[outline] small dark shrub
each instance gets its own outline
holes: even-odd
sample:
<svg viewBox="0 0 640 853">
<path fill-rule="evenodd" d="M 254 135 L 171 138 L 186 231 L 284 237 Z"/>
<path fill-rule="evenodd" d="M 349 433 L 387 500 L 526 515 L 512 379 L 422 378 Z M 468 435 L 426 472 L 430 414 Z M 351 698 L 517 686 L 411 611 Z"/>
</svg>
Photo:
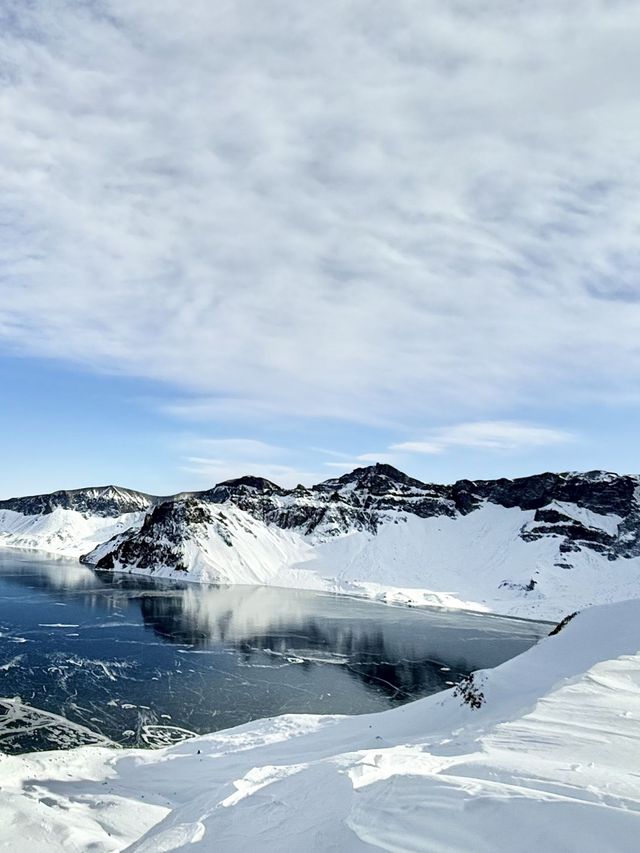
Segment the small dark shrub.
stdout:
<svg viewBox="0 0 640 853">
<path fill-rule="evenodd" d="M 479 709 L 485 701 L 484 693 L 481 691 L 479 686 L 475 683 L 474 674 L 472 673 L 459 682 L 454 689 L 453 695 L 462 699 L 461 704 L 466 704 L 472 709 Z"/>
<path fill-rule="evenodd" d="M 552 636 L 557 634 L 574 618 L 578 615 L 579 611 L 576 611 L 566 616 L 560 623 L 559 623 L 552 629 L 548 636 Z"/>
</svg>

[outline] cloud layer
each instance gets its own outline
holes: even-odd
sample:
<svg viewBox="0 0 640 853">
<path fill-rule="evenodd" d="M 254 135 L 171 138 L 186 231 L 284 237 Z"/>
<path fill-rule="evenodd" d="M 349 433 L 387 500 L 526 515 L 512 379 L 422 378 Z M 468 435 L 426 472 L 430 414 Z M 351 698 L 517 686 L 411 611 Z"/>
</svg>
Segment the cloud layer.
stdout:
<svg viewBox="0 0 640 853">
<path fill-rule="evenodd" d="M 538 3 L 334 0 L 313 4 L 287 0 L 190 0 L 103 0 L 82 4 L 68 0 L 5 0 L 0 10 L 0 185 L 0 340 L 7 348 L 171 383 L 179 414 L 329 417 L 406 425 L 492 417 L 538 398 L 636 399 L 640 390 L 639 151 L 640 6 L 631 0 L 542 0 Z"/>
<path fill-rule="evenodd" d="M 449 449 L 462 448 L 495 451 L 517 451 L 568 443 L 574 439 L 573 435 L 565 431 L 532 425 L 506 421 L 488 421 L 482 422 L 463 423 L 431 431 L 425 440 L 405 442 L 392 445 L 392 450 L 407 453 L 430 454 L 439 454 Z"/>
<path fill-rule="evenodd" d="M 328 478 L 325 469 L 332 469 L 331 476 L 376 463 L 387 463 L 408 471 L 415 466 L 415 455 L 437 455 L 464 450 L 479 451 L 491 454 L 526 454 L 536 450 L 571 443 L 576 437 L 565 431 L 510 421 L 485 421 L 462 423 L 433 430 L 422 440 L 392 444 L 387 450 L 350 455 L 344 452 L 315 447 L 306 448 L 302 451 L 270 444 L 260 440 L 241 438 L 205 439 L 192 437 L 184 439 L 180 448 L 184 455 L 182 469 L 205 482 L 219 482 L 239 475 L 257 473 L 288 487 L 301 483 L 308 485 Z"/>
</svg>

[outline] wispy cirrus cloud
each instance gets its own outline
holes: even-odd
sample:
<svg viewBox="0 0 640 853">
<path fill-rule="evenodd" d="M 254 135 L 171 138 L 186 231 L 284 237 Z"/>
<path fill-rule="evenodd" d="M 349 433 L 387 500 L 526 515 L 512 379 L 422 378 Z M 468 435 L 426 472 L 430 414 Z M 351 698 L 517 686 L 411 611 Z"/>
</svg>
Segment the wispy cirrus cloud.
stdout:
<svg viewBox="0 0 640 853">
<path fill-rule="evenodd" d="M 174 415 L 204 419 L 306 417 L 419 426 L 432 422 L 434 411 L 454 421 L 503 412 L 562 387 L 564 398 L 619 399 L 638 396 L 640 307 L 637 268 L 640 180 L 639 122 L 640 6 L 632 0 L 543 0 L 534 4 L 444 3 L 429 0 L 240 2 L 107 0 L 81 4 L 70 0 L 5 0 L 0 7 L 0 184 L 0 340 L 5 348 L 168 383 L 191 402 L 175 404 Z M 455 436 L 423 441 L 424 447 L 454 446 Z"/>
<path fill-rule="evenodd" d="M 318 479 L 317 473 L 300 465 L 290 464 L 291 450 L 251 438 L 225 438 L 219 439 L 190 437 L 182 440 L 181 447 L 184 455 L 182 461 L 181 470 L 195 478 L 197 482 L 206 487 L 225 480 L 245 475 L 262 476 L 288 488 L 299 483 L 311 483 Z"/>
<path fill-rule="evenodd" d="M 425 440 L 412 441 L 394 444 L 391 449 L 397 452 L 412 454 L 440 454 L 451 448 L 465 448 L 494 451 L 518 451 L 564 444 L 575 441 L 576 437 L 568 431 L 509 421 L 482 421 L 478 422 L 463 423 L 431 431 Z"/>
<path fill-rule="evenodd" d="M 250 438 L 199 438 L 190 439 L 185 442 L 190 448 L 225 458 L 235 458 L 242 457 L 257 460 L 267 460 L 276 458 L 284 452 L 283 448 L 263 441 Z"/>
<path fill-rule="evenodd" d="M 345 472 L 352 471 L 353 469 L 365 467 L 377 463 L 384 463 L 396 466 L 402 462 L 402 458 L 395 453 L 384 453 L 364 454 L 360 455 L 353 458 L 345 457 L 343 461 L 324 462 L 324 467 L 330 468 Z"/>
</svg>

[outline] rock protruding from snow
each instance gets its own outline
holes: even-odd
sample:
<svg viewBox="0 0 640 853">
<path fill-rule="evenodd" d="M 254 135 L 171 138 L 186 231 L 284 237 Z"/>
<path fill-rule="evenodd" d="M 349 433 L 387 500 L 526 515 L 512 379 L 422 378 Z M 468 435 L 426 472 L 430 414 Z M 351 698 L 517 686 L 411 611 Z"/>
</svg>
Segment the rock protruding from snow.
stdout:
<svg viewBox="0 0 640 853">
<path fill-rule="evenodd" d="M 282 567 L 307 559 L 312 551 L 301 537 L 264 524 L 231 503 L 216 504 L 197 498 L 188 498 L 160 503 L 148 514 L 140 528 L 125 536 L 118 536 L 80 559 L 100 569 L 123 570 L 160 576 L 173 576 L 188 572 L 189 579 L 210 583 L 274 584 Z"/>
</svg>

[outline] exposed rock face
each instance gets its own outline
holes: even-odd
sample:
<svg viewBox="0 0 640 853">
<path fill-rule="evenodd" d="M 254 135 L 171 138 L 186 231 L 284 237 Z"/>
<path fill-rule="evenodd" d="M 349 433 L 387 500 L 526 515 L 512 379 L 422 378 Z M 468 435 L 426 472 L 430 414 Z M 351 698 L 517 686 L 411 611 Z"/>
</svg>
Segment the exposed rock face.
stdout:
<svg viewBox="0 0 640 853">
<path fill-rule="evenodd" d="M 133 566 L 144 569 L 152 569 L 158 565 L 169 565 L 175 570 L 186 570 L 182 544 L 196 535 L 199 528 L 213 521 L 212 516 L 206 505 L 194 498 L 187 498 L 175 501 L 169 500 L 155 506 L 147 515 L 140 529 L 134 532 L 119 535 L 106 543 L 107 547 L 99 546 L 93 553 L 92 564 L 101 569 L 112 569 L 118 565 Z M 81 557 L 81 562 L 85 561 L 86 557 Z"/>
<path fill-rule="evenodd" d="M 231 502 L 244 511 L 267 524 L 271 524 L 282 529 L 295 529 L 306 535 L 316 532 L 329 536 L 338 535 L 349 530 L 376 530 L 376 521 L 371 512 L 366 511 L 357 495 L 346 501 L 333 494 L 334 489 L 321 490 L 325 484 L 308 489 L 300 486 L 292 490 L 284 490 L 267 480 L 250 477 L 244 477 L 222 483 L 210 490 L 199 494 L 199 498 L 216 503 Z"/>
<path fill-rule="evenodd" d="M 375 533 L 386 512 L 401 511 L 424 517 L 456 514 L 456 508 L 450 494 L 452 487 L 428 485 L 408 476 L 389 465 L 378 464 L 365 468 L 359 468 L 338 478 L 328 480 L 309 488 L 299 486 L 291 490 L 284 490 L 269 481 L 259 478 L 245 477 L 219 484 L 209 491 L 200 493 L 201 498 L 217 503 L 229 501 L 260 520 L 284 529 L 295 529 L 306 535 L 329 537 L 355 530 L 364 530 Z"/>
<path fill-rule="evenodd" d="M 133 512 L 138 512 L 146 510 L 159 499 L 133 490 L 112 486 L 108 486 L 71 490 L 63 490 L 48 494 L 8 499 L 0 502 L 0 510 L 8 510 L 30 516 L 51 514 L 56 509 L 74 510 L 86 516 L 114 517 Z"/>
<path fill-rule="evenodd" d="M 423 483 L 386 464 L 377 464 L 366 468 L 359 468 L 339 478 L 326 481 L 313 487 L 313 492 L 317 495 L 331 495 L 332 499 L 359 506 L 370 515 L 370 528 L 375 530 L 377 518 L 380 512 L 392 510 L 408 512 L 424 518 L 442 515 L 455 516 L 456 507 L 452 498 L 451 487 Z"/>
<path fill-rule="evenodd" d="M 492 481 L 460 481 L 451 488 L 456 496 L 466 491 L 478 499 L 486 499 L 506 507 L 519 507 L 523 509 L 540 509 L 555 501 L 572 503 L 600 514 L 617 514 L 624 517 L 629 511 L 636 498 L 636 491 L 640 484 L 640 478 L 597 471 L 583 473 L 548 473 L 511 480 L 503 479 Z"/>
<path fill-rule="evenodd" d="M 245 478 L 221 484 L 200 497 L 215 502 L 230 501 L 256 518 L 285 529 L 296 529 L 306 534 L 339 535 L 354 530 L 367 530 L 374 533 L 393 511 L 423 517 L 467 515 L 487 502 L 510 508 L 535 511 L 534 520 L 522 528 L 521 537 L 526 541 L 534 541 L 544 536 L 562 538 L 561 551 L 568 553 L 584 546 L 613 558 L 640 556 L 640 478 L 599 472 L 557 474 L 549 473 L 511 480 L 475 481 L 461 480 L 450 486 L 426 484 L 408 476 L 389 465 L 379 464 L 351 472 L 307 489 L 284 490 L 266 480 Z"/>
</svg>

